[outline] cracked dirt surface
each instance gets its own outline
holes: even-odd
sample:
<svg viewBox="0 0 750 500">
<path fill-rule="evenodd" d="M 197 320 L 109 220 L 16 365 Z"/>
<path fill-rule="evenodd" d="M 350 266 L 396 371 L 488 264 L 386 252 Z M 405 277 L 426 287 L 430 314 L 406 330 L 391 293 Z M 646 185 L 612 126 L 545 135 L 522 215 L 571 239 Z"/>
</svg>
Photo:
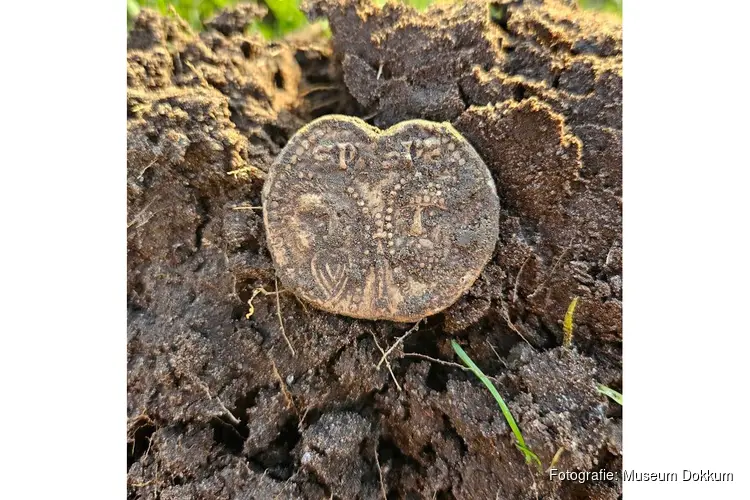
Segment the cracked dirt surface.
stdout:
<svg viewBox="0 0 750 500">
<path fill-rule="evenodd" d="M 329 0 L 307 4 L 310 17 L 327 16 L 333 36 L 329 41 L 316 26 L 271 43 L 244 29 L 265 9 L 251 4 L 223 13 L 196 34 L 180 19 L 143 11 L 128 36 L 128 168 L 128 496 L 135 499 L 383 498 L 470 499 L 501 498 L 619 498 L 619 483 L 552 483 L 525 464 L 497 404 L 478 380 L 464 370 L 424 358 L 457 362 L 449 343 L 453 337 L 496 384 L 516 418 L 526 440 L 547 467 L 562 446 L 559 469 L 590 470 L 621 468 L 621 410 L 595 390 L 596 382 L 621 390 L 622 291 L 621 210 L 622 39 L 620 23 L 557 1 L 435 6 L 421 13 L 399 4 L 376 8 L 365 2 Z M 274 271 L 266 244 L 261 212 L 246 207 L 258 206 L 266 170 L 291 135 L 308 121 L 331 112 L 359 116 L 382 128 L 412 117 L 450 121 L 478 151 L 493 174 L 500 197 L 500 235 L 492 259 L 472 288 L 450 309 L 421 323 L 388 358 L 400 392 L 385 365 L 376 368 L 384 350 L 413 325 L 355 320 L 318 311 L 283 292 L 277 296 L 285 332 L 297 355 L 293 356 L 280 330 L 276 296 L 257 295 L 249 320 L 247 302 L 256 287 L 274 291 Z M 572 350 L 562 348 L 562 319 L 572 298 L 579 297 Z"/>
</svg>

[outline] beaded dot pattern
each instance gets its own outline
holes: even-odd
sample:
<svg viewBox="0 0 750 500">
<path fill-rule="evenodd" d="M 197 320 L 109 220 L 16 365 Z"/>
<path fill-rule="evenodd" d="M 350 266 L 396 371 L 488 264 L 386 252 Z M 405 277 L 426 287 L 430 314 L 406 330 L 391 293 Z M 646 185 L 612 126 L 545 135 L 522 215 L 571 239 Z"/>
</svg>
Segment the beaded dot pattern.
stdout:
<svg viewBox="0 0 750 500">
<path fill-rule="evenodd" d="M 311 122 L 292 137 L 272 165 L 263 190 L 264 218 L 269 248 L 282 285 L 320 309 L 352 317 L 409 322 L 437 313 L 454 303 L 473 283 L 493 254 L 498 234 L 499 202 L 493 178 L 474 148 L 449 124 L 415 120 L 403 122 L 383 132 L 354 117 L 330 115 Z"/>
</svg>

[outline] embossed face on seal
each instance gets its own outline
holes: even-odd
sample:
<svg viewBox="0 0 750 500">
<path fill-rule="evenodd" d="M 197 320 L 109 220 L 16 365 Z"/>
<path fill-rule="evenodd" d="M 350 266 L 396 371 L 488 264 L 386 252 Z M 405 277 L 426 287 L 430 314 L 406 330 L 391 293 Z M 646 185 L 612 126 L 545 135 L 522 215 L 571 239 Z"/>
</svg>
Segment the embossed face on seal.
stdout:
<svg viewBox="0 0 750 500">
<path fill-rule="evenodd" d="M 353 317 L 409 322 L 437 313 L 454 303 L 473 283 L 492 255 L 498 234 L 499 200 L 490 172 L 474 149 L 450 124 L 415 120 L 403 122 L 383 132 L 356 118 L 332 115 L 317 119 L 296 133 L 276 159 L 263 188 L 263 211 L 268 243 L 279 278 L 285 287 L 322 310 Z"/>
</svg>

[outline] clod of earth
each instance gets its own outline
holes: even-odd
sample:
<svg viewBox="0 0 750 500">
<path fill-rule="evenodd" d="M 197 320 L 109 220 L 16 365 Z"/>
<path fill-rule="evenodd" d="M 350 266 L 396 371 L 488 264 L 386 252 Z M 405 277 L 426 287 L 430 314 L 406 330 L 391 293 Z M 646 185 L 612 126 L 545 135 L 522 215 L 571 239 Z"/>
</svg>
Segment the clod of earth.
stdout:
<svg viewBox="0 0 750 500">
<path fill-rule="evenodd" d="M 550 481 L 525 464 L 508 423 L 487 389 L 458 363 L 449 341 L 454 337 L 502 395 L 527 444 L 545 466 L 582 471 L 622 469 L 622 406 L 599 393 L 597 384 L 622 389 L 622 256 L 621 211 L 622 39 L 620 22 L 576 9 L 569 0 L 505 1 L 501 14 L 491 19 L 486 1 L 438 2 L 422 13 L 395 1 L 380 8 L 360 0 L 315 0 L 310 12 L 328 18 L 331 38 L 312 28 L 271 42 L 244 29 L 261 15 L 236 7 L 194 33 L 182 19 L 143 9 L 129 34 L 127 59 L 128 249 L 128 496 L 129 500 L 342 499 L 577 499 L 616 500 L 622 496 L 622 482 Z M 477 151 L 493 175 L 500 199 L 499 230 L 493 256 L 472 286 L 449 309 L 422 322 L 415 332 L 391 321 L 368 321 L 325 312 L 288 293 L 256 296 L 254 315 L 246 319 L 247 302 L 258 288 L 275 291 L 275 268 L 261 211 L 263 185 L 277 156 L 298 130 L 320 116 L 334 113 L 361 117 L 383 129 L 409 119 L 448 120 Z M 573 297 L 580 297 L 575 311 L 573 349 L 564 348 L 565 314 Z M 430 222 L 429 209 L 422 209 L 422 229 Z"/>
<path fill-rule="evenodd" d="M 285 286 L 323 310 L 354 317 L 408 322 L 432 315 L 451 305 L 472 285 L 492 256 L 499 229 L 499 201 L 492 175 L 471 145 L 449 124 L 409 119 L 382 132 L 357 118 L 333 115 L 314 120 L 294 135 L 273 164 L 263 190 L 264 219 L 268 242 L 278 275 Z"/>
</svg>

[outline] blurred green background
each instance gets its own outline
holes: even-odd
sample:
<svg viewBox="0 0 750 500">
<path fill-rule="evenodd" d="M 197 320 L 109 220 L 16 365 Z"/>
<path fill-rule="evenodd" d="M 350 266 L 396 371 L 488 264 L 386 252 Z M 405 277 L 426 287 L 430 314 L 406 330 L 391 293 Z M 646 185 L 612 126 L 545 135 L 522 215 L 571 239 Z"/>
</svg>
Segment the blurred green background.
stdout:
<svg viewBox="0 0 750 500">
<path fill-rule="evenodd" d="M 127 0 L 127 10 L 128 26 L 138 13 L 141 7 L 149 7 L 157 10 L 164 14 L 168 14 L 170 4 L 174 6 L 175 10 L 195 28 L 200 30 L 203 20 L 211 17 L 218 9 L 238 3 L 239 0 Z M 260 0 L 268 6 L 269 14 L 265 19 L 252 28 L 262 33 L 269 38 L 279 37 L 306 24 L 306 18 L 297 7 L 300 0 Z M 584 8 L 597 10 L 622 16 L 622 0 L 578 0 L 580 5 Z M 436 0 L 400 0 L 419 9 L 424 9 Z M 383 5 L 387 0 L 373 0 L 377 4 Z M 453 1 L 451 0 L 437 0 L 438 1 Z"/>
</svg>

